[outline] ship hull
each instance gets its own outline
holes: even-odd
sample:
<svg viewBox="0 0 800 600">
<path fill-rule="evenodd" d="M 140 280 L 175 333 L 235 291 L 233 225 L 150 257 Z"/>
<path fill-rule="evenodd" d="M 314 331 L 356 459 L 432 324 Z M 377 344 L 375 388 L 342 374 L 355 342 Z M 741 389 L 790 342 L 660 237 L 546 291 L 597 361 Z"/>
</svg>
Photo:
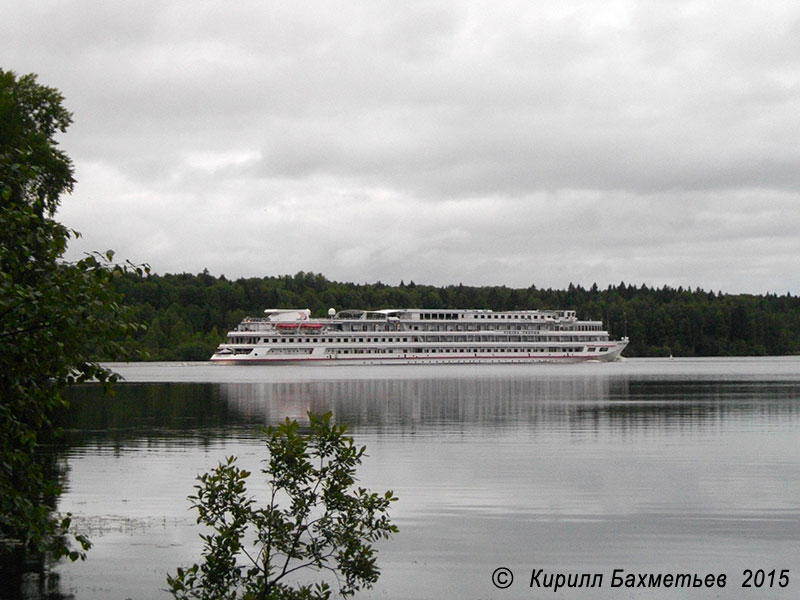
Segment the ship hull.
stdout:
<svg viewBox="0 0 800 600">
<path fill-rule="evenodd" d="M 311 365 L 326 366 L 349 365 L 408 365 L 431 364 L 517 364 L 607 362 L 618 360 L 626 344 L 621 342 L 601 355 L 584 353 L 524 355 L 488 354 L 457 354 L 450 356 L 420 354 L 378 357 L 373 355 L 327 356 L 290 357 L 249 355 L 223 355 L 215 354 L 210 360 L 216 364 L 255 365 Z"/>
</svg>

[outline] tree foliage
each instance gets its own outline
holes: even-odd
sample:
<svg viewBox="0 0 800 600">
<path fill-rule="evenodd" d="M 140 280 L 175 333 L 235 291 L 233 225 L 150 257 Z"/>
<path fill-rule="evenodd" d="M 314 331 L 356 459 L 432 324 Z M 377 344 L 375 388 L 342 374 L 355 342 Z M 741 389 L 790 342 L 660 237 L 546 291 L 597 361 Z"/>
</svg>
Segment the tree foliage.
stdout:
<svg viewBox="0 0 800 600">
<path fill-rule="evenodd" d="M 38 84 L 34 75 L 20 76 L 0 69 L 0 554 L 13 548 L 70 556 L 74 561 L 84 553 L 73 548 L 64 536 L 70 527 L 70 516 L 59 517 L 52 513 L 60 490 L 52 468 L 52 457 L 43 449 L 58 434 L 53 422 L 54 412 L 66 405 L 61 391 L 70 383 L 96 379 L 109 386 L 117 377 L 96 363 L 96 356 L 128 356 L 124 341 L 138 330 L 111 281 L 129 272 L 140 277 L 146 273 L 140 268 L 113 265 L 111 252 L 89 255 L 79 261 L 67 264 L 62 259 L 69 240 L 78 235 L 53 219 L 62 194 L 72 191 L 74 183 L 72 162 L 59 148 L 54 135 L 65 130 L 72 118 L 62 105 L 62 97 L 56 90 Z M 90 544 L 83 536 L 76 537 L 84 552 Z"/>
<path fill-rule="evenodd" d="M 208 533 L 201 534 L 204 544 L 202 563 L 179 569 L 167 578 L 173 597 L 181 599 L 327 599 L 332 590 L 324 577 L 313 584 L 299 583 L 307 570 L 327 572 L 336 580 L 340 595 L 348 596 L 375 583 L 380 575 L 373 543 L 398 531 L 387 516 L 390 503 L 396 500 L 390 490 L 381 495 L 356 486 L 356 470 L 364 455 L 365 448 L 356 446 L 352 438 L 345 435 L 346 426 L 333 424 L 330 412 L 323 415 L 309 414 L 310 424 L 304 433 L 297 422 L 288 420 L 265 430 L 268 459 L 262 473 L 267 476 L 269 487 L 267 504 L 261 508 L 247 492 L 246 483 L 251 473 L 238 467 L 233 456 L 212 471 L 198 477 L 197 494 L 189 498 L 198 512 L 197 522 L 206 526 Z"/>
<path fill-rule="evenodd" d="M 800 352 L 800 297 L 771 294 L 762 295 L 726 294 L 695 289 L 638 286 L 622 283 L 601 288 L 596 285 L 587 288 L 570 284 L 566 290 L 531 287 L 516 289 L 503 286 L 478 287 L 459 285 L 438 287 L 411 283 L 392 286 L 381 283 L 363 284 L 336 282 L 314 273 L 231 280 L 204 272 L 200 274 L 130 275 L 114 282 L 139 319 L 150 324 L 148 331 L 134 339 L 132 348 L 149 352 L 157 360 L 206 360 L 231 328 L 247 315 L 257 316 L 267 307 L 310 308 L 315 316 L 325 316 L 329 307 L 370 309 L 411 307 L 426 308 L 487 308 L 495 310 L 552 309 L 575 309 L 580 318 L 602 320 L 614 337 L 627 336 L 632 340 L 624 353 L 628 356 L 784 355 Z"/>
</svg>

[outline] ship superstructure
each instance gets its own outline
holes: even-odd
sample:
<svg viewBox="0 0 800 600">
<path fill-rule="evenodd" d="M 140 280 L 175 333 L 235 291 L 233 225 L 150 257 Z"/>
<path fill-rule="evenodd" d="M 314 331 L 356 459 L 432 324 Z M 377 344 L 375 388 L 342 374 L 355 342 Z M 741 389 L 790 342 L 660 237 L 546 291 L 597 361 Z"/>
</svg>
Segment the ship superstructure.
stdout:
<svg viewBox="0 0 800 600">
<path fill-rule="evenodd" d="M 267 309 L 263 318 L 245 318 L 217 349 L 211 360 L 217 362 L 248 364 L 275 364 L 298 363 L 335 364 L 506 363 L 610 361 L 618 358 L 628 343 L 627 337 L 617 341 L 611 340 L 601 321 L 578 321 L 574 310 L 493 311 L 476 309 L 398 309 L 329 311 L 328 318 L 312 318 L 309 309 Z"/>
</svg>

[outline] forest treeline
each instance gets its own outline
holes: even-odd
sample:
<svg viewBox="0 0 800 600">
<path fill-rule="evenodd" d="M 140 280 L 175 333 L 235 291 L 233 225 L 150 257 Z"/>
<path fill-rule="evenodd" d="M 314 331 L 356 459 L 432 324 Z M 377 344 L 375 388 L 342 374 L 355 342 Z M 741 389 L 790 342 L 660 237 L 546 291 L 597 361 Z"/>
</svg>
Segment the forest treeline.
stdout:
<svg viewBox="0 0 800 600">
<path fill-rule="evenodd" d="M 330 281 L 320 274 L 310 273 L 231 280 L 205 272 L 198 274 L 137 275 L 133 272 L 117 278 L 115 285 L 139 320 L 148 327 L 133 340 L 131 350 L 147 353 L 149 360 L 207 360 L 228 331 L 246 316 L 259 316 L 265 308 L 310 308 L 314 317 L 326 316 L 329 309 L 361 308 L 366 309 L 415 307 L 422 308 L 486 308 L 494 310 L 575 309 L 580 319 L 602 320 L 613 337 L 628 336 L 631 341 L 625 356 L 660 356 L 781 355 L 800 353 L 800 297 L 789 295 L 735 295 L 696 289 L 638 286 L 622 283 L 604 288 L 569 285 L 566 290 L 493 286 L 478 287 L 458 285 L 440 287 L 403 282 L 394 286 L 381 283 L 359 284 Z"/>
</svg>

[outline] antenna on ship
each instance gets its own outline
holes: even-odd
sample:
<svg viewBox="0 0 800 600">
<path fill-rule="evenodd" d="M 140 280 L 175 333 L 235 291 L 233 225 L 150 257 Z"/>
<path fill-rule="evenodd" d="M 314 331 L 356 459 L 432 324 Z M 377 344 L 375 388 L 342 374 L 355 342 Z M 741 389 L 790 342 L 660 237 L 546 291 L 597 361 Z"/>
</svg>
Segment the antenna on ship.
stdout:
<svg viewBox="0 0 800 600">
<path fill-rule="evenodd" d="M 336 312 L 337 311 L 333 308 L 329 308 L 328 312 L 328 316 L 331 318 L 333 318 L 335 316 Z"/>
</svg>

